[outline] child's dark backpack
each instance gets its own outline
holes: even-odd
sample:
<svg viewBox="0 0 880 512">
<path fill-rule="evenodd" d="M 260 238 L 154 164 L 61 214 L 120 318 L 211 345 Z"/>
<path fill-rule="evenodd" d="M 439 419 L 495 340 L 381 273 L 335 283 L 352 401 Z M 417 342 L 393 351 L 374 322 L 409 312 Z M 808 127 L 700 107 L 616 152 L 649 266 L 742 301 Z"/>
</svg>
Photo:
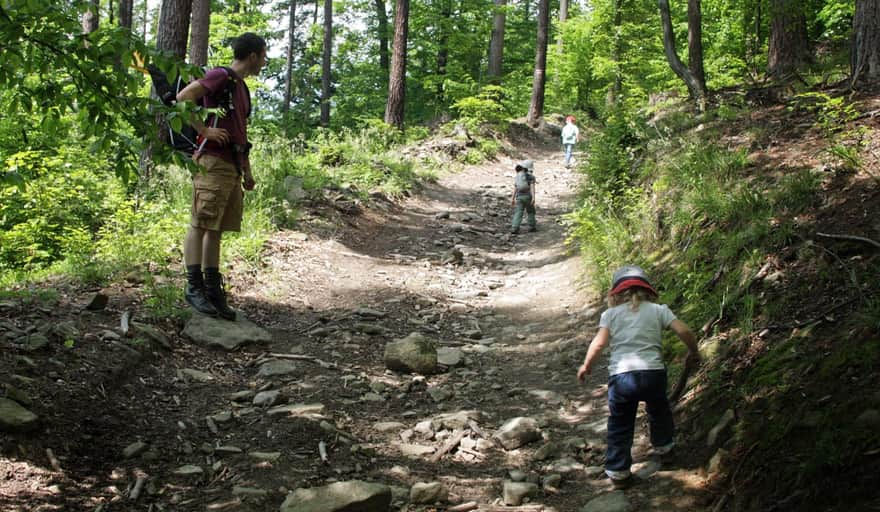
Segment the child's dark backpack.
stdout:
<svg viewBox="0 0 880 512">
<path fill-rule="evenodd" d="M 189 123 L 182 123 L 179 131 L 175 130 L 170 123 L 165 122 L 159 137 L 175 150 L 190 156 L 198 149 L 198 133 Z M 145 67 L 149 73 L 156 95 L 168 107 L 175 106 L 177 94 L 189 84 L 180 77 L 170 80 L 167 75 L 154 65 Z M 235 88 L 235 82 L 231 68 L 224 67 L 229 76 L 223 91 L 216 94 L 217 103 L 223 110 L 228 111 L 232 109 L 232 100 Z"/>
</svg>

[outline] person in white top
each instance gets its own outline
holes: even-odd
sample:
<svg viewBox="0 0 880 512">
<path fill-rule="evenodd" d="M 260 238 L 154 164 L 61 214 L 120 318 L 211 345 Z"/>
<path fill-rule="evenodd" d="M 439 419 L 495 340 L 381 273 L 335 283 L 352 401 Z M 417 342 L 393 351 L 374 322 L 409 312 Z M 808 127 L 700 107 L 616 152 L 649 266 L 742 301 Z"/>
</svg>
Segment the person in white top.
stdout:
<svg viewBox="0 0 880 512">
<path fill-rule="evenodd" d="M 575 120 L 574 116 L 566 116 L 566 124 L 562 130 L 562 142 L 564 150 L 565 160 L 565 167 L 569 169 L 571 163 L 573 147 L 579 140 L 579 128 L 574 124 Z"/>
<path fill-rule="evenodd" d="M 700 358 L 695 336 L 688 326 L 676 317 L 667 306 L 655 303 L 658 294 L 651 284 L 646 273 L 638 266 L 628 265 L 616 270 L 612 278 L 612 288 L 607 297 L 609 307 L 600 317 L 598 332 L 590 344 L 583 365 L 578 369 L 577 376 L 581 383 L 591 373 L 597 359 L 604 347 L 610 344 L 611 354 L 609 367 L 608 398 L 609 410 L 606 459 L 605 469 L 615 488 L 626 488 L 634 482 L 630 469 L 632 462 L 631 452 L 637 408 L 640 401 L 646 402 L 650 428 L 650 440 L 656 454 L 668 454 L 674 446 L 674 423 L 666 392 L 667 372 L 662 359 L 662 331 L 666 328 L 672 329 L 689 350 L 686 365 L 698 365 Z"/>
</svg>

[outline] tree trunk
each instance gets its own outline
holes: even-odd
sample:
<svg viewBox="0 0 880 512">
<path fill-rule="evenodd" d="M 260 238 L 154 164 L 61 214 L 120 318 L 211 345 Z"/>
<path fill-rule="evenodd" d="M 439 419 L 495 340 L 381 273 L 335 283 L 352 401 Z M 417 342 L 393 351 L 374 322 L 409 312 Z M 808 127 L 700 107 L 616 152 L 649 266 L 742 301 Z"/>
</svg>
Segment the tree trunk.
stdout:
<svg viewBox="0 0 880 512">
<path fill-rule="evenodd" d="M 449 52 L 448 43 L 452 11 L 450 0 L 442 0 L 442 5 L 440 11 L 439 34 L 437 60 L 436 65 L 437 83 L 435 92 L 437 101 L 442 104 L 444 96 L 444 83 Z"/>
<path fill-rule="evenodd" d="M 320 9 L 320 0 L 315 0 L 315 8 L 313 14 L 313 21 L 312 26 L 317 25 L 318 15 L 318 13 Z"/>
<path fill-rule="evenodd" d="M 536 127 L 542 118 L 544 105 L 545 93 L 547 51 L 548 41 L 549 17 L 549 0 L 539 0 L 537 32 L 537 39 L 535 65 L 531 98 L 527 121 L 530 126 Z"/>
<path fill-rule="evenodd" d="M 190 48 L 190 64 L 206 67 L 208 59 L 209 29 L 210 23 L 210 0 L 193 0 L 192 5 L 192 18 Z"/>
<path fill-rule="evenodd" d="M 851 54 L 852 58 L 851 73 L 851 84 L 855 85 L 859 80 L 873 80 L 880 79 L 880 0 L 856 0 L 856 9 L 853 20 L 853 34 Z"/>
<path fill-rule="evenodd" d="M 83 32 L 89 34 L 96 31 L 99 25 L 100 0 L 91 0 L 87 11 L 82 14 L 81 23 Z"/>
<path fill-rule="evenodd" d="M 161 7 L 156 42 L 157 49 L 169 52 L 183 60 L 186 54 L 187 42 L 192 4 L 192 0 L 164 0 Z"/>
<path fill-rule="evenodd" d="M 133 14 L 134 4 L 133 0 L 119 0 L 119 26 L 131 29 L 133 28 Z"/>
<path fill-rule="evenodd" d="M 703 58 L 701 14 L 701 0 L 688 0 L 688 46 L 689 70 L 697 82 L 703 96 L 705 96 L 706 84 Z"/>
<path fill-rule="evenodd" d="M 388 95 L 384 119 L 386 123 L 399 129 L 403 128 L 405 108 L 406 78 L 407 52 L 408 26 L 409 0 L 396 0 L 396 9 L 394 27 L 394 36 L 392 48 L 392 56 Z"/>
<path fill-rule="evenodd" d="M 687 87 L 691 98 L 697 101 L 701 111 L 705 106 L 705 92 L 699 81 L 681 61 L 677 53 L 675 46 L 675 39 L 672 24 L 668 0 L 658 0 L 658 5 L 660 12 L 663 31 L 663 38 L 665 54 L 669 65 L 676 75 L 684 81 Z"/>
<path fill-rule="evenodd" d="M 320 124 L 325 127 L 329 126 L 330 120 L 331 70 L 331 63 L 333 39 L 332 27 L 333 15 L 333 5 L 332 0 L 324 0 L 324 30 L 323 45 L 322 68 L 322 88 L 320 120 Z"/>
<path fill-rule="evenodd" d="M 569 8 L 568 0 L 560 0 L 559 12 L 559 16 L 560 30 L 558 34 L 557 41 L 557 51 L 561 54 L 563 50 L 563 38 L 562 34 L 561 25 L 565 23 L 567 19 L 568 13 L 568 6 Z"/>
<path fill-rule="evenodd" d="M 374 4 L 377 17 L 378 26 L 379 56 L 380 67 L 383 71 L 386 78 L 389 68 L 388 27 L 388 18 L 386 10 L 386 5 L 384 0 L 374 0 Z"/>
<path fill-rule="evenodd" d="M 292 94 L 293 51 L 295 42 L 295 30 L 296 26 L 295 19 L 295 14 L 296 0 L 289 0 L 288 13 L 288 42 L 286 54 L 286 68 L 285 79 L 284 100 L 282 104 L 282 113 L 286 115 L 289 111 Z"/>
<path fill-rule="evenodd" d="M 621 28 L 622 22 L 622 15 L 621 0 L 614 0 L 613 5 L 613 28 L 612 53 L 611 57 L 614 65 L 614 79 L 608 91 L 606 98 L 606 105 L 610 107 L 616 106 L 620 98 L 622 87 L 622 75 L 621 71 L 622 53 Z"/>
<path fill-rule="evenodd" d="M 501 82 L 501 78 L 503 71 L 503 61 L 504 39 L 506 19 L 506 0 L 494 0 L 493 28 L 491 34 L 488 62 L 488 75 L 489 81 L 496 84 Z"/>
<path fill-rule="evenodd" d="M 790 74 L 809 61 L 810 55 L 806 21 L 806 17 L 803 11 L 804 5 L 802 0 L 771 0 L 771 12 L 768 69 L 768 74 L 778 78 Z"/>
<path fill-rule="evenodd" d="M 112 26 L 114 23 L 114 3 L 113 5 L 114 0 L 108 0 L 108 25 Z"/>
</svg>

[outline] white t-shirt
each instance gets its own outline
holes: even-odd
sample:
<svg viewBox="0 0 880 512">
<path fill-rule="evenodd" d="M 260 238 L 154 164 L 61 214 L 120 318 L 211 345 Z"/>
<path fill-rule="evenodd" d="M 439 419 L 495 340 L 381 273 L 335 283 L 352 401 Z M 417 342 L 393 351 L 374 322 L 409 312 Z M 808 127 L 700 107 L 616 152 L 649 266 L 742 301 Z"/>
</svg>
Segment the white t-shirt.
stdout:
<svg viewBox="0 0 880 512">
<path fill-rule="evenodd" d="M 665 369 L 661 351 L 662 331 L 677 318 L 666 305 L 660 305 L 650 302 L 641 302 L 637 311 L 633 311 L 631 303 L 626 303 L 609 309 L 602 313 L 599 323 L 600 328 L 609 328 L 611 352 L 609 370 L 609 376 L 637 370 Z"/>
<path fill-rule="evenodd" d="M 563 144 L 572 144 L 576 143 L 579 134 L 579 130 L 576 125 L 572 124 L 566 124 L 562 130 L 562 138 Z"/>
</svg>

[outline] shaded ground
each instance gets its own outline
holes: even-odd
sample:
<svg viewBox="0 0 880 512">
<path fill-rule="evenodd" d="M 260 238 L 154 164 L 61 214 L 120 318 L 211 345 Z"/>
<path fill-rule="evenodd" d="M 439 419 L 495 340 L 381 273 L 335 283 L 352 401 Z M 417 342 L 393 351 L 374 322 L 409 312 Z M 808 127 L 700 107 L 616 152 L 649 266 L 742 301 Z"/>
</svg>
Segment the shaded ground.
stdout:
<svg viewBox="0 0 880 512">
<path fill-rule="evenodd" d="M 276 510 L 289 490 L 353 478 L 395 485 L 402 496 L 414 482 L 441 481 L 450 488 L 450 502 L 499 503 L 503 481 L 516 469 L 535 482 L 553 473 L 563 476 L 560 485 L 543 490 L 531 501 L 559 511 L 573 511 L 612 488 L 598 470 L 604 453 L 605 371 L 598 370 L 585 388 L 574 377 L 601 308 L 587 293 L 578 258 L 566 251 L 563 214 L 570 209 L 578 177 L 562 167 L 556 153 L 534 148 L 538 186 L 538 233 L 508 234 L 513 161 L 504 159 L 448 176 L 401 204 L 380 203 L 358 215 L 332 219 L 318 209 L 303 218 L 304 232 L 281 232 L 269 242 L 262 269 L 236 269 L 231 278 L 234 305 L 272 333 L 274 342 L 229 353 L 196 346 L 179 335 L 181 324 L 157 324 L 168 335 L 167 348 L 135 327 L 135 338 L 120 337 L 120 316 L 127 310 L 138 316 L 137 281 L 104 290 L 111 298 L 107 309 L 95 312 L 82 309 L 94 291 L 75 290 L 47 300 L 15 298 L 0 302 L 0 316 L 7 346 L 0 354 L 0 376 L 31 399 L 30 409 L 41 417 L 41 428 L 29 434 L 1 435 L 0 510 Z M 659 470 L 648 457 L 645 424 L 639 425 L 634 467 L 650 478 L 625 493 L 637 510 L 702 510 L 709 502 L 700 471 L 683 457 Z M 464 409 L 479 412 L 478 428 L 487 438 L 508 419 L 518 416 L 538 417 L 545 439 L 508 452 L 471 431 L 466 441 L 436 463 L 429 459 L 453 432 L 447 427 L 425 429 L 419 422 Z M 421 332 L 443 347 L 461 350 L 462 364 L 423 378 L 384 370 L 384 344 L 412 332 Z M 305 404 L 297 414 L 269 415 L 267 408 L 231 400 L 233 392 L 277 390 L 289 404 Z M 16 348 L 21 338 L 44 331 L 50 344 L 30 353 Z M 266 377 L 258 373 L 272 359 L 295 363 L 290 374 Z M 396 500 L 396 510 L 421 511 L 439 508 Z M 189 476 L 174 473 L 185 465 L 199 466 L 201 473 Z M 139 452 L 126 458 L 124 450 L 135 442 L 144 443 Z M 203 383 L 186 374 L 187 368 L 207 373 Z M 329 461 L 321 462 L 318 445 L 325 443 Z M 139 476 L 145 485 L 131 499 Z"/>
</svg>

